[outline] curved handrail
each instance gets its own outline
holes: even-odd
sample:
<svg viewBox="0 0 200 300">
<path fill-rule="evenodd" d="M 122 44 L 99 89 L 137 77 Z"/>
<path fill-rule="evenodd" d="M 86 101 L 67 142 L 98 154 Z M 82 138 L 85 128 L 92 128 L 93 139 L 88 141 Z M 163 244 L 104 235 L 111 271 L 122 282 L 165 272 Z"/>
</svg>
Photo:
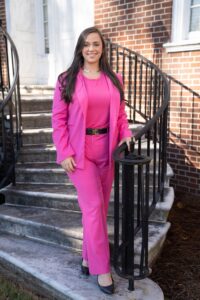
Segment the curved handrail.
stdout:
<svg viewBox="0 0 200 300">
<path fill-rule="evenodd" d="M 7 95 L 5 99 L 0 102 L 0 112 L 3 109 L 8 102 L 14 91 L 18 80 L 19 78 L 19 58 L 17 50 L 15 45 L 9 34 L 1 27 L 1 25 L 0 24 L 0 29 L 2 32 L 5 37 L 6 35 L 7 40 L 10 42 L 12 49 L 15 58 L 16 64 L 15 72 L 13 78 L 13 82 L 10 89 L 9 90 Z"/>
<path fill-rule="evenodd" d="M 19 58 L 16 47 L 12 39 L 8 33 L 2 27 L 0 22 L 1 43 L 0 56 L 1 64 L 0 68 L 1 82 L 0 90 L 2 94 L 0 105 L 0 116 L 1 120 L 0 127 L 0 136 L 1 140 L 0 151 L 0 189 L 5 186 L 11 182 L 15 185 L 15 165 L 18 153 L 20 148 L 22 144 L 22 130 L 21 109 L 21 105 L 19 81 Z"/>
<path fill-rule="evenodd" d="M 112 47 L 119 47 L 123 49 L 123 51 L 126 51 L 130 53 L 130 55 L 132 54 L 138 57 L 155 69 L 162 77 L 165 86 L 164 91 L 164 101 L 162 105 L 158 110 L 154 116 L 148 121 L 147 122 L 145 126 L 134 136 L 135 138 L 135 140 L 137 140 L 143 136 L 153 125 L 156 121 L 161 115 L 167 107 L 168 105 L 170 96 L 169 85 L 167 78 L 167 74 L 166 74 L 159 69 L 155 64 L 148 59 L 143 56 L 137 52 L 136 52 L 125 47 L 119 46 L 119 45 L 115 43 L 111 43 L 112 45 Z M 108 43 L 110 43 L 110 40 L 107 40 Z"/>
<path fill-rule="evenodd" d="M 115 150 L 113 154 L 113 157 L 116 162 L 120 162 L 123 165 L 142 165 L 147 163 L 150 162 L 151 158 L 147 156 L 139 155 L 141 156 L 135 155 L 131 151 L 129 154 L 122 158 L 120 155 L 121 153 L 126 151 L 127 150 L 127 146 L 125 142 L 118 147 Z M 134 143 L 133 140 L 132 143 Z"/>
</svg>

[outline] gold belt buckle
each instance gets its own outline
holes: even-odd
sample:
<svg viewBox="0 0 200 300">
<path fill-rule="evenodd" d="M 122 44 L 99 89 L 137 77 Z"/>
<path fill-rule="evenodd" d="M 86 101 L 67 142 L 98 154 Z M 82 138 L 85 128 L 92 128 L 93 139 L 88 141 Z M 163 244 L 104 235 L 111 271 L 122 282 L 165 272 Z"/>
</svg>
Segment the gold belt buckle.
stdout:
<svg viewBox="0 0 200 300">
<path fill-rule="evenodd" d="M 96 135 L 98 134 L 98 129 L 93 129 L 93 134 Z"/>
</svg>

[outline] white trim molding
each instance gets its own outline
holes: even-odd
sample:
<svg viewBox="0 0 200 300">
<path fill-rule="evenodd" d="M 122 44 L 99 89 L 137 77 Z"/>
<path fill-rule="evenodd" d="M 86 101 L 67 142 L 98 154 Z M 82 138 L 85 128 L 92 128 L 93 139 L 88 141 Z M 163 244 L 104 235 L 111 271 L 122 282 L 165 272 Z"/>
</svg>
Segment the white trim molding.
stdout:
<svg viewBox="0 0 200 300">
<path fill-rule="evenodd" d="M 200 41 L 194 42 L 196 41 L 186 40 L 179 43 L 169 43 L 163 44 L 163 47 L 166 49 L 167 53 L 171 52 L 175 52 L 190 51 L 200 50 Z"/>
</svg>

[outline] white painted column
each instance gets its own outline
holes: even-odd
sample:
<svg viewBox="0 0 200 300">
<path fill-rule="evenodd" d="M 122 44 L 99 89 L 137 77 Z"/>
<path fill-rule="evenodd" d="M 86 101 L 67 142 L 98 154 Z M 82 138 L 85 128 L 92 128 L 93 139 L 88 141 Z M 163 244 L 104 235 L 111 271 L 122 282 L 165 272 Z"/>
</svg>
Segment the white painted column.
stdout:
<svg viewBox="0 0 200 300">
<path fill-rule="evenodd" d="M 35 28 L 35 23 L 34 4 L 34 0 L 24 1 L 26 0 L 9 0 L 5 2 L 6 6 L 7 28 L 8 32 L 16 45 L 19 56 L 20 62 L 20 76 L 21 82 L 35 82 L 36 78 L 35 77 L 37 65 L 35 52 L 36 46 L 35 33 L 36 35 Z"/>
<path fill-rule="evenodd" d="M 65 70 L 70 64 L 72 60 L 75 46 L 79 35 L 85 28 L 89 27 L 94 25 L 94 5 L 93 0 L 53 0 L 49 0 L 49 20 L 50 42 L 49 66 L 50 70 L 48 80 L 49 85 L 54 83 L 58 75 Z"/>
<path fill-rule="evenodd" d="M 94 0 L 48 0 L 48 11 L 49 39 L 50 53 L 45 55 L 44 48 L 43 15 L 42 4 L 42 0 L 7 0 L 6 3 L 7 28 L 16 45 L 19 54 L 20 64 L 20 80 L 21 84 L 43 84 L 54 85 L 58 75 L 68 67 L 72 59 L 75 45 L 80 32 L 86 28 L 94 25 Z"/>
</svg>

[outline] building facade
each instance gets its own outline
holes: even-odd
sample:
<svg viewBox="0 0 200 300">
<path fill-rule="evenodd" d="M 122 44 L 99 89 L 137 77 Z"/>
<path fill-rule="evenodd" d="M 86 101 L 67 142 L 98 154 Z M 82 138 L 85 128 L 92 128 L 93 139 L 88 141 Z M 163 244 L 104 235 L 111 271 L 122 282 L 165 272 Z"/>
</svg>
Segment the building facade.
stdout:
<svg viewBox="0 0 200 300">
<path fill-rule="evenodd" d="M 101 30 L 105 37 L 116 43 L 138 52 L 145 57 L 152 61 L 167 74 L 174 78 L 168 77 L 170 81 L 171 95 L 169 110 L 169 140 L 167 156 L 174 172 L 173 184 L 177 190 L 198 195 L 200 188 L 200 100 L 199 96 L 200 90 L 200 0 L 84 0 L 32 0 L 28 1 L 22 0 L 0 0 L 0 15 L 4 25 L 13 39 L 18 49 L 20 60 L 20 72 L 21 84 L 41 84 L 54 85 L 58 74 L 67 68 L 71 60 L 78 35 L 86 27 L 95 25 Z"/>
</svg>

